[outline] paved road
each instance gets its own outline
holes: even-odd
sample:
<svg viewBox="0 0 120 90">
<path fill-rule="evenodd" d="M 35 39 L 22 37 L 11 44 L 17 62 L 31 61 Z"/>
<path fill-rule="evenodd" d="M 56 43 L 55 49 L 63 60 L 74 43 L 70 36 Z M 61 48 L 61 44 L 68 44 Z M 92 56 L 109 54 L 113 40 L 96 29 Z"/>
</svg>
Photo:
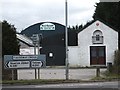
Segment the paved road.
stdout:
<svg viewBox="0 0 120 90">
<path fill-rule="evenodd" d="M 11 86 L 3 86 L 3 89 L 1 90 L 46 90 L 52 88 L 52 90 L 58 90 L 56 88 L 63 90 L 63 89 L 67 90 L 69 87 L 69 90 L 71 89 L 75 90 L 80 89 L 78 90 L 120 90 L 120 89 L 118 89 L 119 87 L 119 82 L 117 81 L 113 81 L 115 82 L 99 82 L 85 83 L 72 83 L 66 84 L 68 83 L 64 84 L 54 84 L 40 85 L 25 85 Z"/>
</svg>

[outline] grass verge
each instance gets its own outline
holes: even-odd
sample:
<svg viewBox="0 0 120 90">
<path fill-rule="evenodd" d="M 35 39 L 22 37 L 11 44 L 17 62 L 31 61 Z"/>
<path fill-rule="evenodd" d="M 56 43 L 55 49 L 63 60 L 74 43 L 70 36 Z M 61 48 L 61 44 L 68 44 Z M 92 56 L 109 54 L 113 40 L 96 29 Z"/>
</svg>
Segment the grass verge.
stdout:
<svg viewBox="0 0 120 90">
<path fill-rule="evenodd" d="M 36 84 L 53 84 L 66 83 L 77 83 L 82 81 L 80 80 L 43 80 L 39 79 L 41 80 L 11 80 L 7 81 L 7 80 L 2 81 L 2 84 L 12 84 L 10 85 L 15 84 L 19 84 L 26 85 L 30 85 L 33 84 L 31 85 Z"/>
<path fill-rule="evenodd" d="M 95 77 L 92 79 L 90 80 L 100 80 L 109 81 L 116 80 L 120 80 L 120 75 L 112 73 L 108 73 L 107 71 L 101 74 L 103 75 L 100 77 Z"/>
</svg>

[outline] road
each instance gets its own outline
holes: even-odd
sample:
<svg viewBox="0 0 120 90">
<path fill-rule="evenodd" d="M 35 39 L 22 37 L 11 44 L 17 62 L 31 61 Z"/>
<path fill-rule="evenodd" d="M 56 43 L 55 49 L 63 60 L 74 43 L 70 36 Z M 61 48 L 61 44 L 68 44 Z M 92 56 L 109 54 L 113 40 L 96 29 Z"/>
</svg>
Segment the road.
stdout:
<svg viewBox="0 0 120 90">
<path fill-rule="evenodd" d="M 69 87 L 69 90 L 73 90 L 71 89 L 76 90 L 120 90 L 119 87 L 119 82 L 117 81 L 114 81 L 110 82 L 93 82 L 89 83 L 91 82 L 87 83 L 71 83 L 57 84 L 53 84 L 39 85 L 14 85 L 12 86 L 4 85 L 2 90 L 49 90 L 47 89 L 58 90 L 56 89 L 61 90 L 67 90 Z"/>
</svg>

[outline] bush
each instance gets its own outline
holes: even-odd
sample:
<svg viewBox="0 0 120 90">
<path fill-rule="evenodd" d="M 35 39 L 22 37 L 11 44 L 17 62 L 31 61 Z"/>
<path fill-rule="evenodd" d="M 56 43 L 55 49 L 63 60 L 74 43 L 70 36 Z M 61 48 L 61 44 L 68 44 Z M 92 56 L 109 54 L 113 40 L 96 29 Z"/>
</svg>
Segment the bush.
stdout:
<svg viewBox="0 0 120 90">
<path fill-rule="evenodd" d="M 115 51 L 114 59 L 114 63 L 112 72 L 115 74 L 119 74 L 120 76 L 120 50 L 116 50 L 118 51 Z"/>
</svg>

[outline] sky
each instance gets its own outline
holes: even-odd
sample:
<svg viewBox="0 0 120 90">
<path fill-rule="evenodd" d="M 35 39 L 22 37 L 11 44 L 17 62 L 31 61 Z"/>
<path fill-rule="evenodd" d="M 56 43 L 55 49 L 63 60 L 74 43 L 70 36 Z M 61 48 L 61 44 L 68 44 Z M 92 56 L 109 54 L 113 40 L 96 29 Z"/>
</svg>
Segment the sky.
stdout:
<svg viewBox="0 0 120 90">
<path fill-rule="evenodd" d="M 65 0 L 1 0 L 0 7 L 0 19 L 1 21 L 6 20 L 11 24 L 15 26 L 16 27 L 18 32 L 22 31 L 23 30 L 31 25 L 42 22 L 56 22 L 65 25 Z M 92 20 L 93 19 L 92 17 L 94 13 L 95 9 L 95 6 L 93 6 L 97 4 L 94 4 L 99 2 L 99 0 L 67 0 L 68 2 L 68 26 L 72 26 L 84 24 L 88 21 Z"/>
</svg>

